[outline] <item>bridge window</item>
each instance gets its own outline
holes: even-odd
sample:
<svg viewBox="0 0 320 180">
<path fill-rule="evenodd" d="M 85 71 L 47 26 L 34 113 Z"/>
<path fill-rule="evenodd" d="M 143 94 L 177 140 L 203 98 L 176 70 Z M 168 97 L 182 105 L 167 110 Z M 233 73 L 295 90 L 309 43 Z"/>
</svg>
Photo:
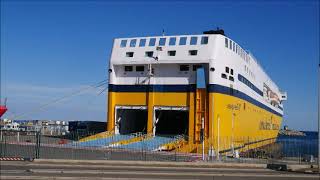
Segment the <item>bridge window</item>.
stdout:
<svg viewBox="0 0 320 180">
<path fill-rule="evenodd" d="M 235 43 L 233 41 L 233 50 L 235 53 Z"/>
<path fill-rule="evenodd" d="M 197 69 L 202 67 L 202 65 L 193 65 L 193 71 L 196 71 Z"/>
<path fill-rule="evenodd" d="M 232 49 L 232 42 L 233 41 L 229 40 L 229 49 L 233 50 Z"/>
<path fill-rule="evenodd" d="M 230 72 L 231 74 L 232 76 L 233 74 L 233 70 L 232 68 Z"/>
<path fill-rule="evenodd" d="M 176 55 L 176 51 L 168 51 L 168 56 L 175 56 Z"/>
<path fill-rule="evenodd" d="M 124 67 L 126 72 L 128 72 L 133 71 L 133 67 L 131 66 L 126 66 Z"/>
<path fill-rule="evenodd" d="M 179 45 L 186 45 L 186 43 L 187 37 L 180 37 Z"/>
<path fill-rule="evenodd" d="M 196 50 L 189 50 L 189 55 L 192 56 L 196 56 L 198 51 Z"/>
<path fill-rule="evenodd" d="M 121 47 L 126 47 L 127 41 L 128 40 L 121 40 L 120 48 Z"/>
<path fill-rule="evenodd" d="M 166 42 L 166 38 L 160 38 L 159 42 L 159 46 L 164 46 Z"/>
<path fill-rule="evenodd" d="M 136 39 L 132 39 L 130 42 L 130 47 L 135 47 L 136 46 L 136 42 L 137 40 Z"/>
<path fill-rule="evenodd" d="M 176 43 L 176 37 L 171 37 L 169 40 L 169 44 L 170 46 L 174 46 Z"/>
<path fill-rule="evenodd" d="M 140 39 L 139 46 L 140 47 L 144 47 L 146 43 L 146 39 Z"/>
<path fill-rule="evenodd" d="M 146 57 L 153 57 L 153 51 L 146 51 L 145 54 Z"/>
<path fill-rule="evenodd" d="M 190 45 L 196 45 L 197 43 L 197 37 L 191 37 L 190 41 Z"/>
<path fill-rule="evenodd" d="M 208 44 L 208 36 L 203 36 L 201 39 L 201 44 Z"/>
<path fill-rule="evenodd" d="M 222 73 L 221 76 L 222 78 L 227 79 L 227 78 L 226 74 Z"/>
<path fill-rule="evenodd" d="M 149 42 L 149 46 L 155 46 L 156 38 L 150 38 Z"/>
<path fill-rule="evenodd" d="M 143 72 L 144 70 L 144 66 L 136 66 L 136 71 L 139 72 Z"/>
<path fill-rule="evenodd" d="M 225 38 L 225 47 L 228 48 L 228 40 L 229 39 Z"/>
<path fill-rule="evenodd" d="M 229 67 L 226 67 L 225 70 L 226 73 L 229 73 Z"/>
<path fill-rule="evenodd" d="M 180 65 L 180 71 L 189 71 L 189 65 Z"/>
<path fill-rule="evenodd" d="M 133 57 L 134 53 L 135 52 L 126 52 L 126 57 Z"/>
</svg>

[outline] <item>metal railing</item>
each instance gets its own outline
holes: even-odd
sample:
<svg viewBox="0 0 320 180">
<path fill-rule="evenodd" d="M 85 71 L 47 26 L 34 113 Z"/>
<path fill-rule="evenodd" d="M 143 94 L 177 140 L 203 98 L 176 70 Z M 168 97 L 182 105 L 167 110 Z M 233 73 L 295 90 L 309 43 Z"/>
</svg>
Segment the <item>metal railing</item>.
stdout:
<svg viewBox="0 0 320 180">
<path fill-rule="evenodd" d="M 73 159 L 112 160 L 132 160 L 155 161 L 202 161 L 202 157 L 205 161 L 213 162 L 220 161 L 224 162 L 255 163 L 265 163 L 277 161 L 289 163 L 310 164 L 317 162 L 318 146 L 316 138 L 298 137 L 283 137 L 267 139 L 246 137 L 222 137 L 213 140 L 209 139 L 205 139 L 205 147 L 203 158 L 202 155 L 202 144 L 190 146 L 187 142 L 188 137 L 182 135 L 165 137 L 157 136 L 153 137 L 142 133 L 138 133 L 126 135 L 114 135 L 103 138 L 84 141 L 79 141 L 84 135 L 75 133 L 59 137 L 53 137 L 42 135 L 38 132 L 5 131 L 1 129 L 0 140 L 0 157 L 13 157 L 34 158 L 57 159 Z M 126 143 L 118 143 L 122 141 L 126 141 Z M 131 141 L 130 138 L 137 138 Z M 89 135 L 90 131 L 85 134 Z"/>
</svg>

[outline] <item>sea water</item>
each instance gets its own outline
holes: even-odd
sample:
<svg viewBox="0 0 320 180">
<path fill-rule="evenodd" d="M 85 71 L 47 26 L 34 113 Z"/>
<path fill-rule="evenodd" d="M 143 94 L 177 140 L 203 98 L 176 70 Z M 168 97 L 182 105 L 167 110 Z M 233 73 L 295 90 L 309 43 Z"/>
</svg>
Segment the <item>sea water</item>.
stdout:
<svg viewBox="0 0 320 180">
<path fill-rule="evenodd" d="M 311 156 L 317 157 L 318 155 L 318 132 L 310 131 L 302 131 L 307 135 L 305 136 L 294 136 L 280 135 L 277 140 L 277 144 L 281 144 L 282 149 L 282 153 L 284 157 L 303 157 L 313 155 Z"/>
</svg>

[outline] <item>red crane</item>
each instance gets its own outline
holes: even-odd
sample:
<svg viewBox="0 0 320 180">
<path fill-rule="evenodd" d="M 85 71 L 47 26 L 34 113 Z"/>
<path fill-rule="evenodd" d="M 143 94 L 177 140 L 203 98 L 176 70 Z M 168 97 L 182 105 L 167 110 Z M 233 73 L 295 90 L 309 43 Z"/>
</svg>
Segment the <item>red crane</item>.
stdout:
<svg viewBox="0 0 320 180">
<path fill-rule="evenodd" d="M 7 110 L 6 106 L 0 105 L 0 118 Z"/>
<path fill-rule="evenodd" d="M 5 101 L 4 105 L 1 105 L 0 103 L 0 119 L 2 115 L 7 111 L 6 104 L 6 98 Z"/>
</svg>

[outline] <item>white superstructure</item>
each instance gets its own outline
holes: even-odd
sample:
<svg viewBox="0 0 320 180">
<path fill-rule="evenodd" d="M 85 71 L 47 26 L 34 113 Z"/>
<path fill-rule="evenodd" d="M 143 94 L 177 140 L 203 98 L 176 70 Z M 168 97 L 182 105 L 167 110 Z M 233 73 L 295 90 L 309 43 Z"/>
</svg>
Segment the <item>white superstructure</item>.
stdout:
<svg viewBox="0 0 320 180">
<path fill-rule="evenodd" d="M 110 84 L 119 85 L 136 85 L 140 84 L 167 85 L 181 85 L 196 84 L 196 69 L 192 66 L 202 65 L 207 66 L 208 72 L 207 83 L 211 85 L 214 84 L 232 88 L 244 93 L 282 115 L 283 111 L 282 101 L 286 99 L 286 93 L 281 92 L 277 85 L 272 81 L 254 57 L 233 40 L 220 34 L 203 34 L 199 35 L 160 36 L 148 37 L 120 38 L 114 40 L 113 49 L 110 62 Z"/>
</svg>

